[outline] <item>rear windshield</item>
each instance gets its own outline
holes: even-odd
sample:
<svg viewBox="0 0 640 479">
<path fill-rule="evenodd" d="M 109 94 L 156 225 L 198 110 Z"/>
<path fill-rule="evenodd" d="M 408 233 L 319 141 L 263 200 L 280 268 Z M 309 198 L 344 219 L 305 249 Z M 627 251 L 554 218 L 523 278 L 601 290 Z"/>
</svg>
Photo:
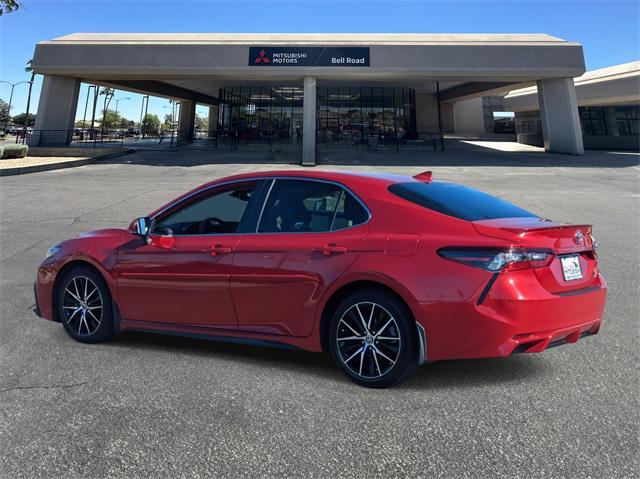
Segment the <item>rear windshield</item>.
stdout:
<svg viewBox="0 0 640 479">
<path fill-rule="evenodd" d="M 389 186 L 389 191 L 398 196 L 421 206 L 450 216 L 469 221 L 503 218 L 526 217 L 536 217 L 538 216 L 513 204 L 501 199 L 462 185 L 444 182 L 425 183 L 421 182 L 409 182 L 405 183 L 397 183 Z"/>
</svg>

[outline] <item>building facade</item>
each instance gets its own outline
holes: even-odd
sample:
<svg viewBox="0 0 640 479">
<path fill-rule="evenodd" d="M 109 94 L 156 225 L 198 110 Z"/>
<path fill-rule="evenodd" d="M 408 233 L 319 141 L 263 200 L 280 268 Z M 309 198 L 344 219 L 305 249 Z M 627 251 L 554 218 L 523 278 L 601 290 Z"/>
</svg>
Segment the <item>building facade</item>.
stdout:
<svg viewBox="0 0 640 479">
<path fill-rule="evenodd" d="M 640 150 L 640 60 L 587 72 L 574 81 L 584 147 L 588 149 Z M 518 142 L 539 146 L 545 144 L 538 98 L 539 93 L 535 87 L 513 90 L 505 97 L 504 104 L 506 109 L 515 112 L 515 117 Z"/>
<path fill-rule="evenodd" d="M 303 164 L 315 164 L 318 145 L 339 143 L 347 145 L 377 142 L 410 142 L 466 128 L 465 102 L 482 102 L 482 97 L 503 94 L 515 88 L 537 83 L 546 128 L 543 133 L 548 151 L 582 155 L 583 149 L 573 78 L 584 73 L 584 59 L 581 45 L 545 35 L 324 34 L 73 34 L 37 44 L 32 67 L 44 77 L 33 141 L 42 144 L 52 143 L 55 132 L 72 130 L 81 82 L 180 100 L 179 134 L 185 142 L 194 137 L 195 104 L 210 106 L 209 135 L 255 141 L 267 139 L 300 143 Z M 483 130 L 485 120 L 479 117 Z"/>
</svg>

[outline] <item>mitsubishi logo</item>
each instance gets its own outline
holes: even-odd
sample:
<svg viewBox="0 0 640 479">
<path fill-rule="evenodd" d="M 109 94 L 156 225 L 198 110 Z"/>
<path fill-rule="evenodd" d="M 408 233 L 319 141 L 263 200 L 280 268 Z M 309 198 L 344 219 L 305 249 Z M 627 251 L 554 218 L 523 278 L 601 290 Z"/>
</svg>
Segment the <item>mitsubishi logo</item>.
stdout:
<svg viewBox="0 0 640 479">
<path fill-rule="evenodd" d="M 264 63 L 266 64 L 271 63 L 270 59 L 266 56 L 266 52 L 263 48 L 259 53 L 259 55 L 254 61 L 255 64 Z"/>
</svg>

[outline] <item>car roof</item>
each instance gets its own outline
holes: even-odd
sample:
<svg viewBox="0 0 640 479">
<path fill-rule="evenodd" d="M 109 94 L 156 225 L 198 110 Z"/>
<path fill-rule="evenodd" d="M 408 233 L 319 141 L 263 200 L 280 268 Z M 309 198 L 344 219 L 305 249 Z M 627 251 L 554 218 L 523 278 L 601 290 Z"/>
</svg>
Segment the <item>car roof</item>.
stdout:
<svg viewBox="0 0 640 479">
<path fill-rule="evenodd" d="M 353 191 L 358 195 L 371 196 L 377 196 L 378 191 L 387 189 L 389 185 L 401 182 L 418 182 L 414 178 L 407 176 L 383 173 L 366 172 L 362 173 L 350 171 L 320 170 L 269 170 L 238 174 L 217 179 L 199 186 L 170 201 L 148 215 L 155 216 L 161 211 L 165 211 L 168 207 L 209 188 L 231 182 L 277 177 L 281 177 L 333 181 L 342 184 Z"/>
<path fill-rule="evenodd" d="M 384 173 L 364 172 L 358 172 L 343 170 L 270 170 L 266 171 L 259 171 L 234 175 L 218 179 L 201 186 L 206 187 L 221 183 L 246 179 L 247 180 L 261 178 L 278 177 L 305 178 L 331 181 L 335 181 L 349 186 L 357 184 L 364 184 L 385 187 L 391 184 L 400 182 L 417 181 L 411 177 L 400 175 Z"/>
</svg>

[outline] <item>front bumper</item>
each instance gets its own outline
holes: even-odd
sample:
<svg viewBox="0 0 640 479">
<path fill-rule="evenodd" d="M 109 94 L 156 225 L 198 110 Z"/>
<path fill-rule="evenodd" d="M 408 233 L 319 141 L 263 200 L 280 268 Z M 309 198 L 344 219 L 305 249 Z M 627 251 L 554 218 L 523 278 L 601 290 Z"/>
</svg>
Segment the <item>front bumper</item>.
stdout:
<svg viewBox="0 0 640 479">
<path fill-rule="evenodd" d="M 600 328 L 606 300 L 606 284 L 599 274 L 589 288 L 562 295 L 549 293 L 536 282 L 528 283 L 528 288 L 514 292 L 507 277 L 499 279 L 479 305 L 477 296 L 468 302 L 452 303 L 419 303 L 413 308 L 416 318 L 426 331 L 428 361 L 451 359 L 503 357 L 516 353 L 526 353 L 541 352 L 551 347 L 574 342 L 586 336 L 597 334 Z"/>
<path fill-rule="evenodd" d="M 33 286 L 34 294 L 35 305 L 34 310 L 34 314 L 39 317 L 42 317 L 38 299 L 37 288 L 37 284 L 35 281 Z"/>
<path fill-rule="evenodd" d="M 54 320 L 53 309 L 53 291 L 57 268 L 51 267 L 44 267 L 42 266 L 38 268 L 36 280 L 34 286 L 34 290 L 36 309 L 35 313 L 42 319 L 50 320 Z"/>
</svg>

